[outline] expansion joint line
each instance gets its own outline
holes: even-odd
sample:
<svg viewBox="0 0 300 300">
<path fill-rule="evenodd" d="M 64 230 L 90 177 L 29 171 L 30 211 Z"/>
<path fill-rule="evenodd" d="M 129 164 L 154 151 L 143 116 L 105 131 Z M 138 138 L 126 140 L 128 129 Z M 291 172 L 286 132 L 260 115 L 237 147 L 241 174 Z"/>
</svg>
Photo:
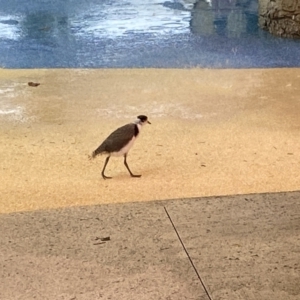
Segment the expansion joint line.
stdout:
<svg viewBox="0 0 300 300">
<path fill-rule="evenodd" d="M 194 270 L 204 290 L 206 294 L 209 299 L 209 300 L 213 300 L 202 279 L 193 262 L 182 240 L 177 229 L 176 228 L 174 223 L 172 220 L 170 215 L 167 210 L 165 206 L 164 205 L 164 209 L 170 221 L 183 248 Z"/>
</svg>

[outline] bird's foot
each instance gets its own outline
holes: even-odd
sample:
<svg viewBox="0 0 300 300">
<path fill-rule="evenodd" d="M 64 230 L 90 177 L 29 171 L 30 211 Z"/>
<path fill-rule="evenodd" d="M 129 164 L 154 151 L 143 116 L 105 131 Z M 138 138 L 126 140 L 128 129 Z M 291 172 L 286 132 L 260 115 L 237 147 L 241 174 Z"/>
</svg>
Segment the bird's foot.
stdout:
<svg viewBox="0 0 300 300">
<path fill-rule="evenodd" d="M 142 176 L 143 175 L 139 175 L 131 174 L 131 177 L 135 177 L 138 178 Z"/>
<path fill-rule="evenodd" d="M 113 177 L 109 177 L 103 174 L 102 175 L 103 179 L 111 179 Z"/>
</svg>

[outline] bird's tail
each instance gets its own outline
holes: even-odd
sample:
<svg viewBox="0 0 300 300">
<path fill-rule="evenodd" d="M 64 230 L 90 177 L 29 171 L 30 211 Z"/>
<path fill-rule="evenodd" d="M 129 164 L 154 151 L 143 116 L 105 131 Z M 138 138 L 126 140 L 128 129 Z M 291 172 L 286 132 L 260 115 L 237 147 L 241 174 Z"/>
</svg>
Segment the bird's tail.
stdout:
<svg viewBox="0 0 300 300">
<path fill-rule="evenodd" d="M 97 149 L 92 152 L 90 156 L 90 159 L 94 159 L 95 157 L 103 152 L 102 145 L 100 145 Z"/>
</svg>

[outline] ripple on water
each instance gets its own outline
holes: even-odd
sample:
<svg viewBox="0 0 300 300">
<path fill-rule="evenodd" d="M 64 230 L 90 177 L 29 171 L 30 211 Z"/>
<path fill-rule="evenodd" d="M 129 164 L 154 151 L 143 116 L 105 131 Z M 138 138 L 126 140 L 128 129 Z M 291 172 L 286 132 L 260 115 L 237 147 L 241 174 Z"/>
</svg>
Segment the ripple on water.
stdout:
<svg viewBox="0 0 300 300">
<path fill-rule="evenodd" d="M 5 15 L 5 16 L 0 14 L 0 38 L 3 39 L 17 40 L 18 39 L 20 34 L 19 21 L 20 20 L 18 16 L 9 15 Z"/>
<path fill-rule="evenodd" d="M 75 35 L 86 36 L 87 34 L 91 34 L 95 37 L 112 38 L 116 38 L 128 33 L 138 33 L 142 32 L 162 35 L 172 33 L 172 34 L 185 33 L 189 32 L 190 11 L 175 11 L 167 7 L 162 6 L 162 2 L 158 0 L 146 0 L 138 3 L 131 1 L 126 5 L 119 3 L 114 3 L 114 5 L 102 3 L 97 6 L 97 9 L 93 8 L 89 11 L 85 11 L 80 14 L 78 14 L 70 19 L 71 24 L 75 27 L 79 26 L 76 31 Z M 101 18 L 99 18 L 99 11 L 105 12 Z M 85 23 L 81 21 L 85 19 Z"/>
</svg>

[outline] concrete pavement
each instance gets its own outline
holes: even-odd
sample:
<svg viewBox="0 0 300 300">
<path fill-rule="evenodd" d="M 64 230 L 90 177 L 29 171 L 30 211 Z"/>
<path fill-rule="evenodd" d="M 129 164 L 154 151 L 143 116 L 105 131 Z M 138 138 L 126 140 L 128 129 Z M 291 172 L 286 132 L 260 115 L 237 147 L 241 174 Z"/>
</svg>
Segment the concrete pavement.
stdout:
<svg viewBox="0 0 300 300">
<path fill-rule="evenodd" d="M 299 299 L 300 291 L 300 261 L 300 211 L 299 206 L 300 192 L 257 194 L 219 197 L 213 197 L 137 203 L 115 204 L 13 213 L 0 215 L 1 236 L 0 273 L 1 282 L 0 299 L 6 300 L 19 299 L 83 300 L 88 299 L 256 299 Z"/>
</svg>

